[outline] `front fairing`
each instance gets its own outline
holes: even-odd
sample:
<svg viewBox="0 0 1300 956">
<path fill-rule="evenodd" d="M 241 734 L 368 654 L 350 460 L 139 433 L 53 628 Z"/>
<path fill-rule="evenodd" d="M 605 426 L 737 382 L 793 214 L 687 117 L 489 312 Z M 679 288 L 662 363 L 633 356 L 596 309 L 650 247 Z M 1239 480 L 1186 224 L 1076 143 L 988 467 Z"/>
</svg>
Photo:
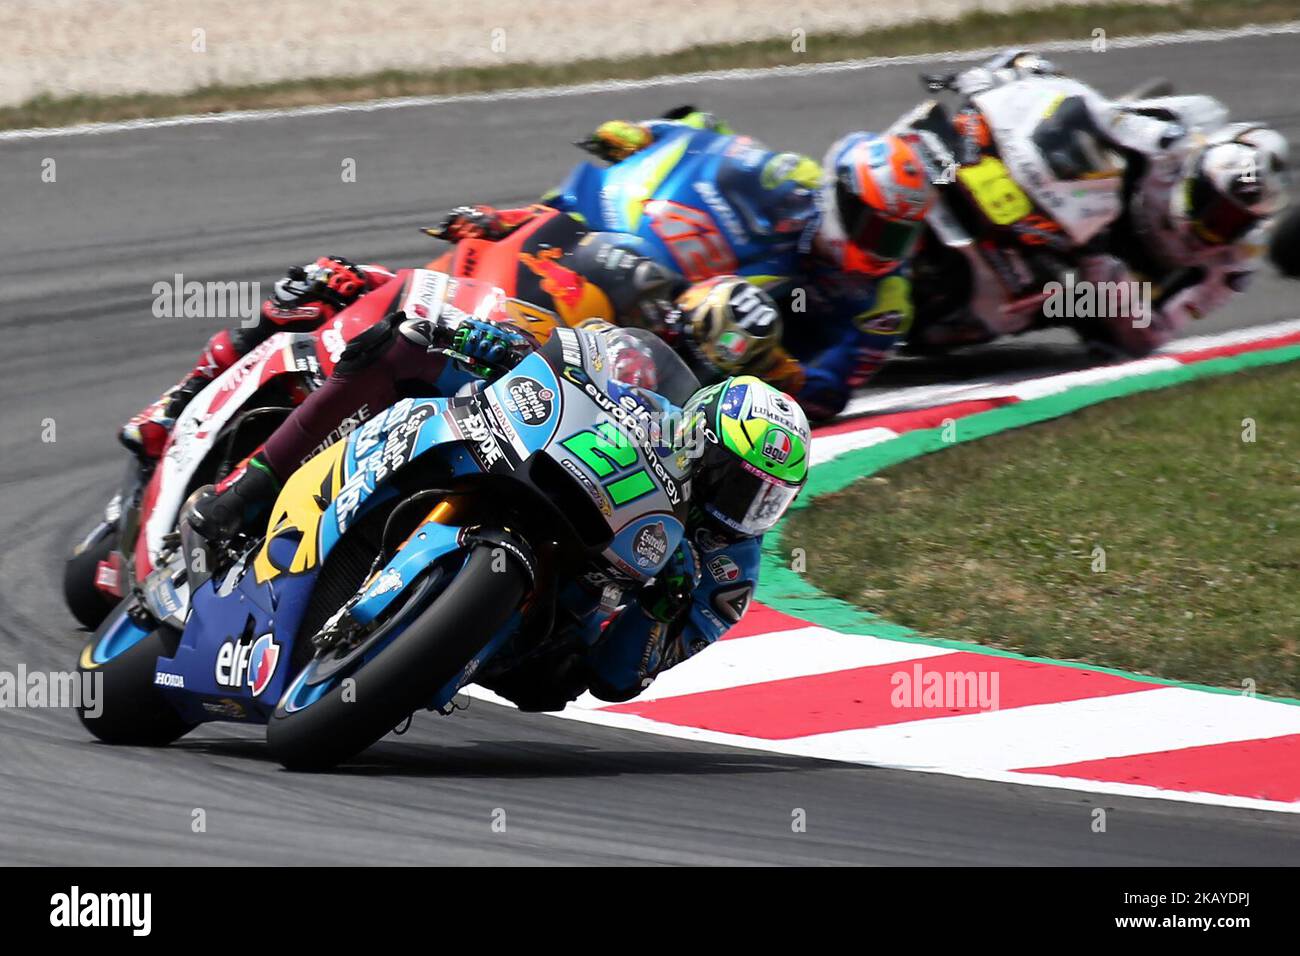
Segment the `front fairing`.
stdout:
<svg viewBox="0 0 1300 956">
<path fill-rule="evenodd" d="M 621 391 L 613 381 L 615 356 L 609 346 L 609 337 L 575 330 L 559 330 L 547 347 L 560 369 L 557 394 L 561 397 L 553 415 L 556 424 L 550 442 L 541 450 L 578 482 L 613 532 L 601 558 L 630 584 L 647 581 L 663 567 L 679 543 L 684 530 L 691 458 L 668 441 L 683 422 L 671 417 L 676 409 L 669 403 L 657 409 L 643 405 L 627 392 L 617 401 L 610 396 Z M 508 394 L 513 378 L 508 375 L 492 388 Z M 615 336 L 653 336 L 638 330 L 619 330 Z"/>
</svg>

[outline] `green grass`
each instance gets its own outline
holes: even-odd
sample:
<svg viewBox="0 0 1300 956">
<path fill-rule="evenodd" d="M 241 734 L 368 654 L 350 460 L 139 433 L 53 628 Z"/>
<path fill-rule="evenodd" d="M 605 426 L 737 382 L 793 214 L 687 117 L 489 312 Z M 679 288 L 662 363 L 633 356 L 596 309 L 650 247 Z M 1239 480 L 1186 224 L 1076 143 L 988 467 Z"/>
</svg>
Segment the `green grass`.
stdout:
<svg viewBox="0 0 1300 956">
<path fill-rule="evenodd" d="M 1172 679 L 1239 689 L 1251 678 L 1258 693 L 1300 697 L 1300 368 L 1295 364 L 1213 379 L 1093 406 L 1069 417 L 963 444 L 907 462 L 823 498 L 792 517 L 783 543 L 807 549 L 809 579 L 825 592 L 928 635 L 975 642 L 1036 656 L 1088 662 Z M 1255 420 L 1256 441 L 1243 441 L 1243 418 Z M 1102 548 L 1105 571 L 1094 569 Z"/>
<path fill-rule="evenodd" d="M 949 21 L 928 21 L 849 35 L 809 35 L 805 52 L 793 53 L 789 39 L 694 47 L 674 54 L 619 59 L 591 59 L 556 65 L 518 64 L 424 72 L 391 70 L 354 77 L 304 79 L 260 85 L 210 86 L 183 94 L 142 94 L 111 96 L 36 97 L 16 106 L 0 108 L 0 128 L 29 128 L 246 109 L 277 108 L 403 96 L 453 94 L 611 79 L 635 80 L 657 75 L 732 68 L 803 64 L 884 55 L 896 55 L 1028 43 L 1052 39 L 1086 39 L 1100 26 L 1111 39 L 1124 35 L 1284 21 L 1300 16 L 1300 0 L 1192 0 L 1158 7 L 1122 3 L 1082 7 L 1069 6 L 1010 14 L 976 12 Z"/>
</svg>

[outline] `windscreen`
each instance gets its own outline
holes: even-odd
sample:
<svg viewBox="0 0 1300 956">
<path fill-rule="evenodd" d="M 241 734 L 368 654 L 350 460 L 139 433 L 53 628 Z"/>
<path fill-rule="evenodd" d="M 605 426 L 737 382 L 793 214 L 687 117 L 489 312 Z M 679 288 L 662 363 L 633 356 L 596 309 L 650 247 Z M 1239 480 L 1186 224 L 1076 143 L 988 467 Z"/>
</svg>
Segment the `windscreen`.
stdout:
<svg viewBox="0 0 1300 956">
<path fill-rule="evenodd" d="M 606 333 L 606 352 L 610 379 L 630 388 L 646 390 L 656 393 L 679 407 L 685 404 L 701 386 L 698 380 L 672 348 L 652 333 L 641 329 L 611 328 Z"/>
</svg>

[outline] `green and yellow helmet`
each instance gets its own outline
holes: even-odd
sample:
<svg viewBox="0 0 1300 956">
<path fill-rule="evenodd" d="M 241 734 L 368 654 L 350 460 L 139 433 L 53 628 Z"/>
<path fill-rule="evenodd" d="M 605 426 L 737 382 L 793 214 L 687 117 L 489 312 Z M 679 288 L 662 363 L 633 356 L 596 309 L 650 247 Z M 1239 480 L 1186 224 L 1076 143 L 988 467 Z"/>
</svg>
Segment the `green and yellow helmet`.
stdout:
<svg viewBox="0 0 1300 956">
<path fill-rule="evenodd" d="M 685 421 L 694 423 L 702 439 L 696 445 L 697 458 L 692 473 L 692 503 L 733 533 L 745 537 L 760 536 L 776 524 L 802 489 L 807 477 L 810 430 L 805 414 L 794 399 L 754 376 L 736 376 L 696 393 L 685 407 Z"/>
</svg>

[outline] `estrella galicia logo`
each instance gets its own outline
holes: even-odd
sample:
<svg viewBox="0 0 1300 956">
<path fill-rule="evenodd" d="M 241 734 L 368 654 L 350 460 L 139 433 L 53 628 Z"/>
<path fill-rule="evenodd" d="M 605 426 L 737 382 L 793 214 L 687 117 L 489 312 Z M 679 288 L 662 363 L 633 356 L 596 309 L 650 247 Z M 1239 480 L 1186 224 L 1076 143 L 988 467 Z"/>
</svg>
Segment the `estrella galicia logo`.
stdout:
<svg viewBox="0 0 1300 956">
<path fill-rule="evenodd" d="M 539 425 L 550 419 L 553 411 L 555 395 L 554 391 L 532 378 L 525 376 L 516 376 L 505 383 L 505 406 L 512 416 L 525 425 Z"/>
<path fill-rule="evenodd" d="M 637 534 L 633 543 L 633 553 L 638 565 L 644 568 L 658 568 L 667 557 L 668 539 L 664 523 L 660 521 L 645 526 Z"/>
</svg>

